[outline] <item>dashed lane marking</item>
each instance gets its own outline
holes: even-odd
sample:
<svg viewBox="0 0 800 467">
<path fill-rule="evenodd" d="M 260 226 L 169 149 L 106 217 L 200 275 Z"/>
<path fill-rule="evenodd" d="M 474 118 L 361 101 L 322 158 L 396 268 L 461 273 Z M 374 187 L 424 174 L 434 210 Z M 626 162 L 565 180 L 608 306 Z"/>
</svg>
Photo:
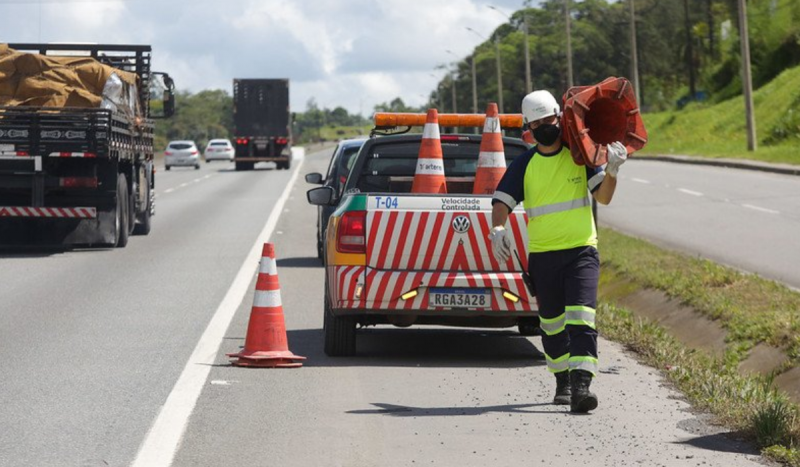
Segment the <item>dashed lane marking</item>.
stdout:
<svg viewBox="0 0 800 467">
<path fill-rule="evenodd" d="M 780 214 L 780 211 L 775 210 L 761 207 L 753 205 L 747 204 L 742 204 L 743 207 L 754 210 L 771 214 Z"/>
<path fill-rule="evenodd" d="M 682 188 L 678 188 L 678 191 L 687 194 L 694 196 L 704 196 L 703 193 L 687 189 Z"/>
<path fill-rule="evenodd" d="M 639 183 L 646 184 L 651 184 L 651 182 L 647 180 L 643 179 L 636 178 L 632 178 L 632 181 Z"/>
</svg>

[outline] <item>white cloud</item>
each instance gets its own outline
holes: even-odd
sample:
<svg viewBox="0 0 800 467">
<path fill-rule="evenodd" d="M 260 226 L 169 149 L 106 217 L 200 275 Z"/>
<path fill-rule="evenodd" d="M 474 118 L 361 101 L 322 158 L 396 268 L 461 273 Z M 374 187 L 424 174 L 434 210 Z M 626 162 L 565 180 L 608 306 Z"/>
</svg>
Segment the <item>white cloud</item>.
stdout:
<svg viewBox="0 0 800 467">
<path fill-rule="evenodd" d="M 467 57 L 481 40 L 465 28 L 471 27 L 487 37 L 506 19 L 487 8 L 488 3 L 478 0 L 297 0 L 293 1 L 277 0 L 117 0 L 89 1 L 63 0 L 64 3 L 42 2 L 40 20 L 37 5 L 0 4 L 0 18 L 18 17 L 19 21 L 2 21 L 2 40 L 13 42 L 35 42 L 42 41 L 152 44 L 154 68 L 172 74 L 179 88 L 196 92 L 203 89 L 230 89 L 233 78 L 289 78 L 291 82 L 291 104 L 294 110 L 303 111 L 310 97 L 328 109 L 341 106 L 350 111 L 369 115 L 376 104 L 400 97 L 408 104 L 418 105 L 425 101 L 443 72 L 435 67 L 456 60 L 445 50 L 450 50 L 460 57 Z M 523 5 L 520 0 L 491 1 L 509 14 Z"/>
</svg>

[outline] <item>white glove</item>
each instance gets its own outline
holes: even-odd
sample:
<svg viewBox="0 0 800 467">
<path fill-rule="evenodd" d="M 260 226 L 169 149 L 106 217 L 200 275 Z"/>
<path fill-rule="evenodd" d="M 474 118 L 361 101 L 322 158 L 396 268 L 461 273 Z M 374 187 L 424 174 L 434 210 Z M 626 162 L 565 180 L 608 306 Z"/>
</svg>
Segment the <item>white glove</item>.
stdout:
<svg viewBox="0 0 800 467">
<path fill-rule="evenodd" d="M 489 238 L 492 243 L 492 250 L 495 258 L 501 263 L 505 263 L 510 258 L 512 251 L 512 241 L 507 231 L 504 226 L 497 226 L 492 228 Z"/>
<path fill-rule="evenodd" d="M 620 142 L 618 141 L 607 145 L 607 156 L 608 162 L 605 171 L 607 174 L 615 178 L 617 177 L 618 171 L 621 165 L 627 161 L 627 148 Z"/>
</svg>

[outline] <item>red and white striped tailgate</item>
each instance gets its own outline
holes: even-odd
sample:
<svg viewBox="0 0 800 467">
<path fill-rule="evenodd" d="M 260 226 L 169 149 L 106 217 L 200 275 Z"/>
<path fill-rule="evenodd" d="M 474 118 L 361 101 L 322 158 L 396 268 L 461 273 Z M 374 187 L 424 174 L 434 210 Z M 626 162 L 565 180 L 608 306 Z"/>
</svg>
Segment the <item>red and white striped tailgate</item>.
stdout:
<svg viewBox="0 0 800 467">
<path fill-rule="evenodd" d="M 406 211 L 379 210 L 367 212 L 367 263 L 370 268 L 395 271 L 440 271 L 495 272 L 520 271 L 515 256 L 501 264 L 494 258 L 488 234 L 491 229 L 491 211 L 454 212 L 448 211 Z M 515 211 L 508 219 L 523 266 L 527 268 L 526 246 L 527 240 L 527 218 L 523 211 Z M 463 233 L 457 232 L 453 225 L 455 218 L 466 218 L 471 226 Z"/>
<path fill-rule="evenodd" d="M 64 218 L 87 219 L 93 219 L 97 217 L 97 209 L 93 207 L 59 208 L 51 207 L 16 207 L 0 206 L 0 217 L 15 217 L 38 218 Z"/>
</svg>

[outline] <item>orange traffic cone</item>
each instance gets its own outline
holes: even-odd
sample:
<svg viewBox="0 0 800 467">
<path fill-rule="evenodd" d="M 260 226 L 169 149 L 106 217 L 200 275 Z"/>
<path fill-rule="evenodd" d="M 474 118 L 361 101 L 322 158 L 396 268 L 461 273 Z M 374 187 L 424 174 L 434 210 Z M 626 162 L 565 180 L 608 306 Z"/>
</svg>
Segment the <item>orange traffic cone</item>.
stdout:
<svg viewBox="0 0 800 467">
<path fill-rule="evenodd" d="M 493 194 L 499 182 L 506 170 L 506 165 L 500 125 L 498 117 L 498 108 L 496 103 L 490 103 L 487 107 L 475 179 L 473 187 L 473 194 Z"/>
<path fill-rule="evenodd" d="M 526 143 L 532 146 L 536 144 L 536 142 L 530 130 L 526 130 L 522 132 L 522 136 L 521 139 Z"/>
<path fill-rule="evenodd" d="M 411 193 L 447 193 L 443 159 L 438 122 L 438 113 L 436 109 L 430 109 L 428 110 L 419 152 L 416 170 L 412 185 Z"/>
<path fill-rule="evenodd" d="M 240 353 L 226 355 L 239 358 L 231 363 L 237 366 L 262 367 L 281 367 L 286 368 L 299 367 L 303 364 L 294 360 L 305 360 L 305 357 L 297 356 L 289 351 L 283 312 L 273 244 L 266 242 L 263 246 L 253 305 L 251 311 L 244 348 Z"/>
</svg>

